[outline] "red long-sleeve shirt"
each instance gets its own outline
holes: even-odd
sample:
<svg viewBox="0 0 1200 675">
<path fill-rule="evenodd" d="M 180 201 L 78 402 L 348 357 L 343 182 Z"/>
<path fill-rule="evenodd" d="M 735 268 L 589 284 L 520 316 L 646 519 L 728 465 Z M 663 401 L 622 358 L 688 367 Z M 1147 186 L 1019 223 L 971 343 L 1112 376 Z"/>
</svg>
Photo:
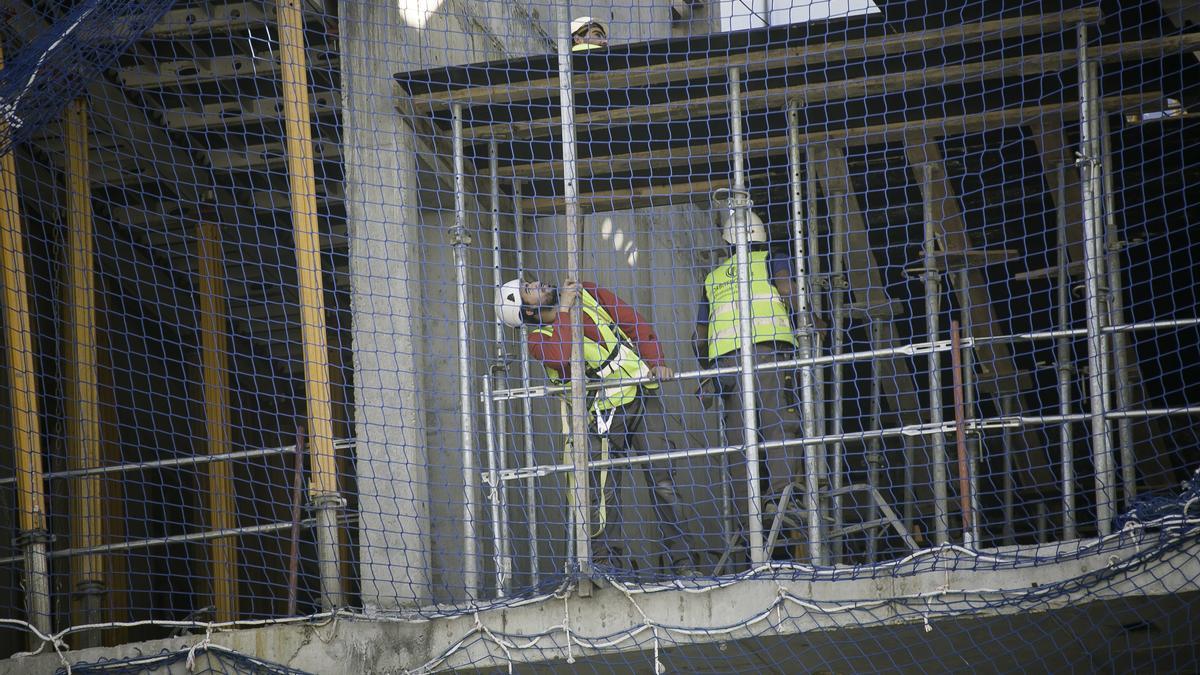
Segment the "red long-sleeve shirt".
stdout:
<svg viewBox="0 0 1200 675">
<path fill-rule="evenodd" d="M 580 287 L 592 295 L 612 318 L 618 327 L 628 336 L 636 350 L 650 368 L 664 364 L 664 360 L 657 336 L 651 324 L 631 306 L 609 290 L 590 282 L 580 282 Z M 530 356 L 565 376 L 569 376 L 572 336 L 569 311 L 562 311 L 549 327 L 552 333 L 548 335 L 533 331 L 527 336 Z M 601 338 L 598 329 L 587 313 L 583 312 L 581 316 L 585 337 L 599 344 Z"/>
</svg>

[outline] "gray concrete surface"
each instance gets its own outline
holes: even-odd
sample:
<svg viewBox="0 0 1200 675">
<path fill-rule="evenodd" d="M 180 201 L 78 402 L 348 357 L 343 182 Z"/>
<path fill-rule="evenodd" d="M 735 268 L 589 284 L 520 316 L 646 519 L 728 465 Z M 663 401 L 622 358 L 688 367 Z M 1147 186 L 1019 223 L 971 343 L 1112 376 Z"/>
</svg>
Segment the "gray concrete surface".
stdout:
<svg viewBox="0 0 1200 675">
<path fill-rule="evenodd" d="M 647 673 L 655 657 L 651 626 L 659 627 L 660 659 L 674 672 L 736 669 L 738 662 L 765 672 L 794 672 L 793 667 L 844 672 L 929 670 L 969 672 L 1116 670 L 1123 664 L 1142 669 L 1157 658 L 1178 668 L 1195 662 L 1195 646 L 1200 638 L 1200 545 L 1195 542 L 1127 569 L 1126 563 L 1156 541 L 1157 532 L 1144 537 L 1129 535 L 1121 545 L 1083 551 L 1073 560 L 987 569 L 991 564 L 951 550 L 919 555 L 910 565 L 927 571 L 896 571 L 895 576 L 835 581 L 741 581 L 699 592 L 697 588 L 642 593 L 604 585 L 587 599 L 572 595 L 433 620 L 412 619 L 396 613 L 374 617 L 344 617 L 317 625 L 281 625 L 213 633 L 211 643 L 246 655 L 314 673 L 400 673 L 431 667 L 438 670 L 504 669 L 505 651 L 490 640 L 487 631 L 524 643 L 519 637 L 545 634 L 533 648 L 507 651 L 521 672 L 568 672 L 587 667 L 614 667 Z M 203 641 L 203 634 L 64 654 L 63 660 L 78 663 L 186 649 Z M 53 672 L 63 661 L 52 653 L 0 662 L 0 675 Z M 1057 584 L 1108 568 L 1114 571 L 1097 584 Z M 1048 556 L 1053 548 L 994 551 L 996 555 Z M 579 644 L 604 636 L 611 646 L 599 652 Z M 566 629 L 576 638 L 568 656 Z M 181 664 L 166 672 L 188 672 Z"/>
</svg>

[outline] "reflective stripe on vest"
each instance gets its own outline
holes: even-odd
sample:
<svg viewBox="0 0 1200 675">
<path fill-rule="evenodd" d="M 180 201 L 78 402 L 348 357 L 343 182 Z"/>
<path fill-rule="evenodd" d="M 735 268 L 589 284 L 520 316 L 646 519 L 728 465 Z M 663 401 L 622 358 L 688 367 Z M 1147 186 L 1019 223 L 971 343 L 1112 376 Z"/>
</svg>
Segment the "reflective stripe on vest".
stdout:
<svg viewBox="0 0 1200 675">
<path fill-rule="evenodd" d="M 705 278 L 705 291 L 709 304 L 708 339 L 710 359 L 736 351 L 740 348 L 739 330 L 737 256 L 730 256 Z M 749 251 L 752 338 L 754 343 L 776 341 L 796 345 L 788 310 L 771 279 L 767 266 L 768 251 Z"/>
<path fill-rule="evenodd" d="M 585 336 L 583 340 L 583 353 L 585 368 L 590 379 L 618 379 L 643 377 L 649 374 L 650 370 L 625 335 L 598 301 L 585 290 L 581 289 L 580 297 L 583 311 L 594 323 L 600 335 L 601 343 L 593 341 Z M 638 392 L 638 384 L 602 389 L 596 393 L 592 406 L 594 412 L 618 407 L 634 400 Z M 544 326 L 531 331 L 552 337 L 554 331 L 552 326 Z M 554 368 L 545 367 L 552 380 L 562 382 L 563 378 Z M 657 388 L 657 384 L 651 382 L 641 385 L 649 389 Z"/>
</svg>

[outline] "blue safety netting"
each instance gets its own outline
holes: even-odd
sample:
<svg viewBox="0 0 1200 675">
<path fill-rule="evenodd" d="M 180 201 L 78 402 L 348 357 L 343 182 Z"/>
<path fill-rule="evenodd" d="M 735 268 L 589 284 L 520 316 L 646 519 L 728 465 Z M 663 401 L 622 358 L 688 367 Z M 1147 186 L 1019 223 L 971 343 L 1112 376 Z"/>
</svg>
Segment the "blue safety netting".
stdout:
<svg viewBox="0 0 1200 675">
<path fill-rule="evenodd" d="M 549 0 L 202 0 L 62 3 L 10 0 L 0 73 L 0 193 L 2 284 L 0 423 L 0 655 L 58 651 L 75 672 L 157 672 L 190 660 L 215 672 L 293 672 L 220 647 L 224 631 L 282 624 L 452 626 L 383 668 L 378 646 L 352 645 L 345 668 L 724 672 L 925 670 L 1186 671 L 1200 668 L 1196 523 L 1200 513 L 1200 312 L 1195 293 L 1200 245 L 1200 16 L 1185 2 L 618 0 L 562 3 Z M 73 658 L 69 650 L 175 637 L 190 629 L 199 647 L 134 659 Z M 631 611 L 599 616 L 588 590 L 619 592 Z M 729 615 L 698 617 L 718 597 Z"/>
</svg>

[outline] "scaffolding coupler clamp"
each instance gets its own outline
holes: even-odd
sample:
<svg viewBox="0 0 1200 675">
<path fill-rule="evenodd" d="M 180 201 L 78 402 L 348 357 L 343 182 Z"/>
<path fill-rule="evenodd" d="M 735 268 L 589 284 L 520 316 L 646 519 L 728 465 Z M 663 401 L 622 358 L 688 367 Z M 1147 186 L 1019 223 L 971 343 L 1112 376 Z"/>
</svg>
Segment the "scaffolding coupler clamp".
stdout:
<svg viewBox="0 0 1200 675">
<path fill-rule="evenodd" d="M 308 505 L 310 509 L 317 510 L 327 508 L 341 509 L 347 507 L 347 501 L 339 493 L 333 492 L 324 492 L 313 494 L 310 498 Z"/>
<path fill-rule="evenodd" d="M 909 356 L 914 356 L 949 351 L 953 349 L 952 341 L 948 340 L 940 340 L 931 342 L 915 343 L 902 348 L 898 351 Z M 974 346 L 974 338 L 970 337 L 966 337 L 959 341 L 960 347 L 967 348 Z"/>
<path fill-rule="evenodd" d="M 950 434 L 957 430 L 958 424 L 955 420 L 936 423 L 927 423 L 908 425 L 902 428 L 900 434 L 911 437 L 939 434 Z M 1021 426 L 1021 419 L 1014 416 L 990 420 L 965 420 L 963 424 L 965 431 L 975 433 L 991 429 L 1016 428 Z"/>
<path fill-rule="evenodd" d="M 1075 160 L 1073 164 L 1078 167 L 1085 167 L 1090 169 L 1094 169 L 1101 164 L 1101 160 L 1082 151 L 1075 151 Z"/>
<path fill-rule="evenodd" d="M 546 467 L 523 467 L 521 468 L 507 469 L 496 472 L 496 482 L 501 485 L 507 481 L 528 478 L 544 477 L 550 474 L 550 470 Z M 482 482 L 490 486 L 492 483 L 491 471 L 482 471 L 481 476 Z"/>
<path fill-rule="evenodd" d="M 463 246 L 469 246 L 472 242 L 471 236 L 464 226 L 453 226 L 449 231 L 451 244 L 456 247 Z"/>
<path fill-rule="evenodd" d="M 53 543 L 57 537 L 44 529 L 23 530 L 13 538 L 13 544 L 18 548 L 24 548 L 29 545 L 38 543 L 45 544 Z"/>
</svg>

